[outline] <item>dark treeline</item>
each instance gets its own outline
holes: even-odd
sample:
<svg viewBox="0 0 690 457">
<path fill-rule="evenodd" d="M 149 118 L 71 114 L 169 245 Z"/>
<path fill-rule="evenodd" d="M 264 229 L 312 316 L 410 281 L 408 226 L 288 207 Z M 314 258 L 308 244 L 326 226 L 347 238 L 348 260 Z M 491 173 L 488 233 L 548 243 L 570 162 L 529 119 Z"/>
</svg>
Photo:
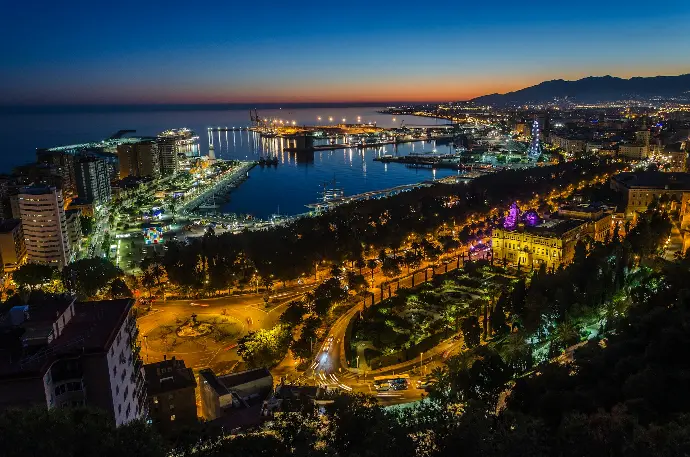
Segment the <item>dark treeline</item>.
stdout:
<svg viewBox="0 0 690 457">
<path fill-rule="evenodd" d="M 0 448 L 9 456 L 42 455 L 135 455 L 260 456 L 360 456 L 395 455 L 399 457 L 492 456 L 682 456 L 690 449 L 690 400 L 686 393 L 690 384 L 690 359 L 684 356 L 690 351 L 690 334 L 687 327 L 690 317 L 690 257 L 675 262 L 636 267 L 634 253 L 631 268 L 649 270 L 649 276 L 632 287 L 627 313 L 612 320 L 607 336 L 593 339 L 575 351 L 574 362 L 558 360 L 540 364 L 531 374 L 510 381 L 514 371 L 491 346 L 482 346 L 449 360 L 446 372 L 426 401 L 416 407 L 397 411 L 379 407 L 374 398 L 358 395 L 337 396 L 322 414 L 308 405 L 295 405 L 295 411 L 280 414 L 260 430 L 230 438 L 219 438 L 208 424 L 193 430 L 184 430 L 165 440 L 140 423 L 115 428 L 97 414 L 81 410 L 36 410 L 0 412 Z M 556 271 L 554 278 L 566 273 Z"/>
<path fill-rule="evenodd" d="M 374 258 L 384 249 L 394 254 L 411 235 L 423 238 L 434 233 L 445 224 L 449 226 L 463 222 L 471 215 L 484 216 L 493 208 L 505 208 L 511 201 L 530 199 L 536 195 L 590 180 L 595 176 L 619 170 L 623 165 L 602 160 L 584 159 L 556 165 L 517 171 L 505 171 L 475 179 L 468 184 L 438 185 L 400 194 L 391 198 L 359 202 L 341 206 L 317 217 L 301 219 L 287 226 L 261 231 L 216 235 L 211 232 L 202 238 L 191 240 L 188 244 L 172 243 L 161 260 L 170 281 L 189 292 L 204 289 L 208 291 L 224 290 L 231 286 L 252 287 L 251 281 L 258 275 L 267 288 L 275 281 L 286 281 L 313 274 L 322 262 L 359 265 L 360 270 L 366 266 L 364 260 Z"/>
<path fill-rule="evenodd" d="M 462 456 L 665 456 L 686 455 L 690 445 L 690 401 L 686 394 L 690 384 L 690 334 L 687 327 L 690 320 L 690 256 L 669 263 L 658 257 L 658 247 L 671 228 L 666 213 L 651 211 L 641 216 L 638 224 L 622 239 L 616 232 L 608 244 L 579 246 L 573 264 L 554 272 L 536 271 L 527 287 L 519 279 L 503 300 L 506 321 L 494 320 L 486 343 L 450 358 L 443 369 L 433 371 L 436 382 L 427 399 L 413 408 L 394 410 L 379 407 L 375 398 L 363 395 L 337 395 L 324 411 L 299 401 L 259 429 L 231 438 L 207 423 L 163 439 L 141 423 L 116 428 L 96 413 L 80 410 L 0 411 L 0 449 L 8 450 L 7 455 L 113 455 L 124 452 L 134 455 L 261 456 L 370 456 L 381 455 L 442 457 Z M 558 330 L 558 325 L 569 321 L 588 323 L 589 317 L 601 317 L 599 327 L 589 340 L 574 347 L 574 357 L 521 361 L 506 350 L 506 341 L 517 338 L 528 348 L 527 355 L 540 351 L 550 355 L 562 352 L 564 345 L 581 342 L 583 326 L 572 335 Z M 41 429 L 42 440 L 31 439 Z M 286 322 L 296 317 L 285 315 Z"/>
</svg>

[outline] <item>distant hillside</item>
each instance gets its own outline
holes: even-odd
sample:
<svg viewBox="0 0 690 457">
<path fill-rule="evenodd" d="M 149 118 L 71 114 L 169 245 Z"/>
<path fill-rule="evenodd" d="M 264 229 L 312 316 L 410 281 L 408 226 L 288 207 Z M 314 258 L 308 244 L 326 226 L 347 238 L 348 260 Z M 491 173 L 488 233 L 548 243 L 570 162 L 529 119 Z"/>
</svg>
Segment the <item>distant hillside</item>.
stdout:
<svg viewBox="0 0 690 457">
<path fill-rule="evenodd" d="M 675 76 L 637 77 L 626 79 L 610 76 L 596 77 L 589 77 L 575 81 L 555 80 L 543 82 L 537 85 L 505 94 L 496 94 L 486 95 L 471 100 L 480 104 L 505 105 L 548 102 L 558 98 L 563 98 L 567 97 L 580 102 L 602 102 L 629 99 L 656 97 L 672 98 L 677 97 L 690 98 L 690 74 Z"/>
</svg>

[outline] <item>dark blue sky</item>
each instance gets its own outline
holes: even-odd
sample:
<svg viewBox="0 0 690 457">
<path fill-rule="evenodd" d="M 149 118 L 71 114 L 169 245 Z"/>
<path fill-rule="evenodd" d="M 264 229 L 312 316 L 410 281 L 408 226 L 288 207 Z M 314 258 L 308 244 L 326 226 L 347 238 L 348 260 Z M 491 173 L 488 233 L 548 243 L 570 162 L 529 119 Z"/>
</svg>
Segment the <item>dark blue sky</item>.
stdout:
<svg viewBox="0 0 690 457">
<path fill-rule="evenodd" d="M 573 79 L 590 75 L 642 76 L 690 73 L 690 0 L 649 2 L 608 0 L 556 1 L 407 2 L 403 1 L 226 1 L 222 2 L 36 1 L 6 3 L 0 16 L 0 104 L 147 103 L 185 103 L 271 101 L 453 100 L 516 89 L 554 78 Z"/>
</svg>

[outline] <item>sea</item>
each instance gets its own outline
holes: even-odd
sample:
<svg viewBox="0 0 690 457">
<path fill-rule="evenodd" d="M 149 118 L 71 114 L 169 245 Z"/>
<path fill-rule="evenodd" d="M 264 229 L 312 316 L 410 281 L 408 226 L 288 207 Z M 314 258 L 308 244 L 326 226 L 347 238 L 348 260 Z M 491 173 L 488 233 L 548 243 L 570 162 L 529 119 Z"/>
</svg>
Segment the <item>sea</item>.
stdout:
<svg viewBox="0 0 690 457">
<path fill-rule="evenodd" d="M 346 196 L 438 179 L 459 173 L 452 170 L 411 169 L 399 164 L 375 162 L 373 158 L 385 155 L 406 155 L 412 153 L 451 152 L 451 146 L 428 141 L 363 149 L 349 149 L 315 152 L 313 160 L 282 151 L 287 143 L 278 139 L 261 139 L 258 134 L 248 131 L 233 131 L 213 132 L 211 139 L 207 128 L 250 126 L 249 107 L 194 107 L 152 107 L 126 109 L 121 107 L 84 107 L 64 109 L 20 109 L 0 111 L 0 132 L 2 139 L 0 158 L 0 172 L 9 173 L 15 166 L 35 161 L 35 149 L 103 140 L 120 130 L 135 130 L 134 136 L 153 136 L 167 129 L 188 127 L 200 137 L 195 153 L 209 155 L 209 144 L 214 143 L 213 154 L 219 159 L 255 160 L 267 156 L 278 157 L 278 165 L 252 168 L 248 179 L 226 197 L 221 211 L 267 219 L 274 215 L 290 216 L 307 212 L 307 205 L 322 201 L 324 189 L 339 189 Z M 371 106 L 272 106 L 258 110 L 259 117 L 280 120 L 298 125 L 324 125 L 342 123 L 372 123 L 384 127 L 397 127 L 401 125 L 440 125 L 447 121 L 423 117 L 390 115 L 378 113 L 385 107 Z"/>
</svg>

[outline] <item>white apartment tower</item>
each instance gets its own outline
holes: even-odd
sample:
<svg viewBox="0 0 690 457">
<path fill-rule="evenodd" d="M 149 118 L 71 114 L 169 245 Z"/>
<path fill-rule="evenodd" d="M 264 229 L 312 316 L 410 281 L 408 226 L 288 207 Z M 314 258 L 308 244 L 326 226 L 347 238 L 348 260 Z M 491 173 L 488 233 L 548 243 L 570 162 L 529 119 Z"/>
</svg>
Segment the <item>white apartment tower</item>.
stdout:
<svg viewBox="0 0 690 457">
<path fill-rule="evenodd" d="M 18 202 L 27 253 L 27 260 L 31 262 L 52 265 L 62 268 L 70 261 L 71 256 L 62 191 L 54 187 L 42 186 L 23 187 L 18 196 Z"/>
</svg>

